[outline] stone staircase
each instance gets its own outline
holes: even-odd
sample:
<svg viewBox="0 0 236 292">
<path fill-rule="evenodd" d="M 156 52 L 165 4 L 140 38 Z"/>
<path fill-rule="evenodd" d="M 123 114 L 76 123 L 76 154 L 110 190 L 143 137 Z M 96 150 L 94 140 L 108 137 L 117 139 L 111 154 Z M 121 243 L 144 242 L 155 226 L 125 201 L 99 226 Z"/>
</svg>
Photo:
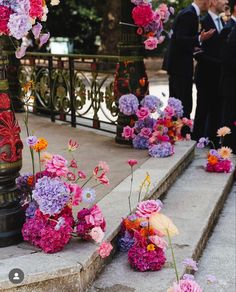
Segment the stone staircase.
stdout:
<svg viewBox="0 0 236 292">
<path fill-rule="evenodd" d="M 18 291 L 31 292 L 52 291 L 85 292 L 90 283 L 94 283 L 88 291 L 143 291 L 166 291 L 175 276 L 169 265 L 160 272 L 152 273 L 140 273 L 134 272 L 129 268 L 126 255 L 117 254 L 115 249 L 110 258 L 103 260 L 97 255 L 97 246 L 91 243 L 73 240 L 62 252 L 50 255 L 44 253 L 25 244 L 14 247 L 1 249 L 0 253 L 4 252 L 5 256 L 0 256 L 0 291 L 13 292 Z M 132 206 L 135 207 L 140 184 L 143 180 L 147 172 L 151 175 L 152 187 L 147 197 L 152 198 L 161 197 L 164 203 L 163 213 L 171 217 L 180 230 L 180 234 L 174 240 L 178 265 L 184 258 L 193 256 L 197 259 L 201 254 L 233 182 L 233 174 L 207 174 L 202 168 L 206 153 L 197 151 L 194 157 L 195 145 L 193 141 L 178 143 L 175 148 L 175 155 L 169 158 L 159 159 L 150 158 L 134 171 L 134 180 L 132 200 Z M 101 208 L 107 221 L 106 239 L 114 243 L 119 230 L 121 218 L 127 216 L 129 212 L 127 199 L 130 183 L 130 177 L 127 177 L 98 203 Z M 25 280 L 20 285 L 13 285 L 8 279 L 8 272 L 14 268 L 21 268 L 25 274 Z M 154 280 L 158 282 L 158 288 L 154 282 Z M 171 259 L 168 254 L 168 262 Z"/>
</svg>

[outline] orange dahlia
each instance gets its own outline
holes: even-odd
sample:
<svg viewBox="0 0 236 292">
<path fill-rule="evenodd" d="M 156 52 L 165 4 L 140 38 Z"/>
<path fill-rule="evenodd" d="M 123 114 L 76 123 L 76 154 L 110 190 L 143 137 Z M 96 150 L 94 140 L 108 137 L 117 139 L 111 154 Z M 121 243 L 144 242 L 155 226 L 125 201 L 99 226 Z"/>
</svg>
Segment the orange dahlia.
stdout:
<svg viewBox="0 0 236 292">
<path fill-rule="evenodd" d="M 39 138 L 37 142 L 33 147 L 33 149 L 37 152 L 41 152 L 41 151 L 46 149 L 48 145 L 48 141 L 44 138 Z"/>
</svg>

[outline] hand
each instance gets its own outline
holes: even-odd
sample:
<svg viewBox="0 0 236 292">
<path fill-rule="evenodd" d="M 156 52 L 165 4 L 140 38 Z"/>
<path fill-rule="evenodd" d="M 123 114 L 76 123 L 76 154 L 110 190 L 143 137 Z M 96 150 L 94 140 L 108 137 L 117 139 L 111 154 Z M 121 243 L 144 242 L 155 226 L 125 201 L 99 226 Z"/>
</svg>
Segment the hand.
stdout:
<svg viewBox="0 0 236 292">
<path fill-rule="evenodd" d="M 215 31 L 215 29 L 211 29 L 207 31 L 203 30 L 200 34 L 200 42 L 202 42 L 212 37 Z"/>
</svg>

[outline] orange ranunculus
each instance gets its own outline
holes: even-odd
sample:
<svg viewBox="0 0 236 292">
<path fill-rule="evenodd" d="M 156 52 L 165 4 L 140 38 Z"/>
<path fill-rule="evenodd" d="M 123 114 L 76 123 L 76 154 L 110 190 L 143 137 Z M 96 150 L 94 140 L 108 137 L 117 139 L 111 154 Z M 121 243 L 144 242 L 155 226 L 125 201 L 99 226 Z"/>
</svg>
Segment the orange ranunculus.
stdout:
<svg viewBox="0 0 236 292">
<path fill-rule="evenodd" d="M 139 233 L 140 233 L 141 236 L 146 237 L 156 235 L 156 233 L 154 229 L 149 227 L 150 228 L 146 227 L 145 228 L 141 228 Z"/>
<path fill-rule="evenodd" d="M 218 158 L 217 157 L 213 155 L 209 155 L 208 158 L 208 162 L 212 165 L 214 165 L 218 163 Z"/>
<path fill-rule="evenodd" d="M 37 142 L 33 147 L 33 149 L 37 152 L 39 152 L 46 149 L 48 145 L 48 141 L 44 138 L 39 138 Z"/>
<path fill-rule="evenodd" d="M 132 221 L 127 218 L 123 221 L 125 227 L 128 231 L 131 230 L 129 231 L 134 230 L 139 230 L 140 228 L 140 219 L 135 219 L 137 220 Z"/>
</svg>

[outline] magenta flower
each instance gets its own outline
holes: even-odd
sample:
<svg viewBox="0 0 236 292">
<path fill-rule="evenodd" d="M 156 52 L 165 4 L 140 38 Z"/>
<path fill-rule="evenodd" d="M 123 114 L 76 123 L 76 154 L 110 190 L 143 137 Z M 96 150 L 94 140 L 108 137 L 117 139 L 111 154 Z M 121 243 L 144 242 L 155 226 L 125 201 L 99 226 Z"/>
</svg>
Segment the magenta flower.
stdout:
<svg viewBox="0 0 236 292">
<path fill-rule="evenodd" d="M 140 109 L 136 111 L 136 113 L 137 117 L 141 120 L 145 120 L 149 115 L 150 113 L 149 109 L 145 107 L 141 107 Z"/>
<path fill-rule="evenodd" d="M 149 37 L 148 39 L 144 41 L 145 49 L 150 50 L 156 49 L 159 42 L 157 38 L 155 37 Z"/>
<path fill-rule="evenodd" d="M 184 280 L 183 279 L 178 282 L 179 283 L 174 283 L 173 288 L 173 292 L 181 292 L 185 291 L 190 292 L 203 292 L 202 288 L 198 285 L 198 283 L 192 280 L 188 279 Z"/>
<path fill-rule="evenodd" d="M 123 137 L 126 139 L 133 139 L 135 137 L 134 128 L 132 128 L 128 126 L 127 126 L 123 128 L 122 138 Z"/>
<path fill-rule="evenodd" d="M 58 155 L 53 155 L 52 159 L 48 161 L 47 162 L 45 166 L 46 171 L 56 174 L 57 176 L 61 176 L 65 177 L 67 175 L 68 171 L 67 164 L 67 160 L 65 160 L 62 156 Z"/>
<path fill-rule="evenodd" d="M 38 39 L 42 30 L 42 25 L 39 23 L 38 23 L 32 27 L 32 32 L 36 40 L 37 39 Z"/>
<path fill-rule="evenodd" d="M 83 171 L 79 170 L 78 173 L 79 178 L 84 179 L 86 179 L 86 175 Z"/>
<path fill-rule="evenodd" d="M 144 27 L 145 26 L 149 24 L 153 19 L 154 12 L 151 7 L 151 5 L 139 5 L 134 8 L 132 12 L 132 16 L 135 24 L 138 26 Z"/>
<path fill-rule="evenodd" d="M 150 138 L 152 134 L 152 131 L 148 128 L 142 128 L 140 134 L 140 136 L 147 138 Z"/>
<path fill-rule="evenodd" d="M 130 166 L 132 167 L 138 163 L 138 161 L 134 159 L 131 159 L 127 161 Z"/>
<path fill-rule="evenodd" d="M 46 43 L 47 43 L 50 37 L 50 33 L 49 32 L 47 33 L 41 34 L 39 37 L 39 42 L 40 40 L 39 47 L 41 47 Z"/>
</svg>

